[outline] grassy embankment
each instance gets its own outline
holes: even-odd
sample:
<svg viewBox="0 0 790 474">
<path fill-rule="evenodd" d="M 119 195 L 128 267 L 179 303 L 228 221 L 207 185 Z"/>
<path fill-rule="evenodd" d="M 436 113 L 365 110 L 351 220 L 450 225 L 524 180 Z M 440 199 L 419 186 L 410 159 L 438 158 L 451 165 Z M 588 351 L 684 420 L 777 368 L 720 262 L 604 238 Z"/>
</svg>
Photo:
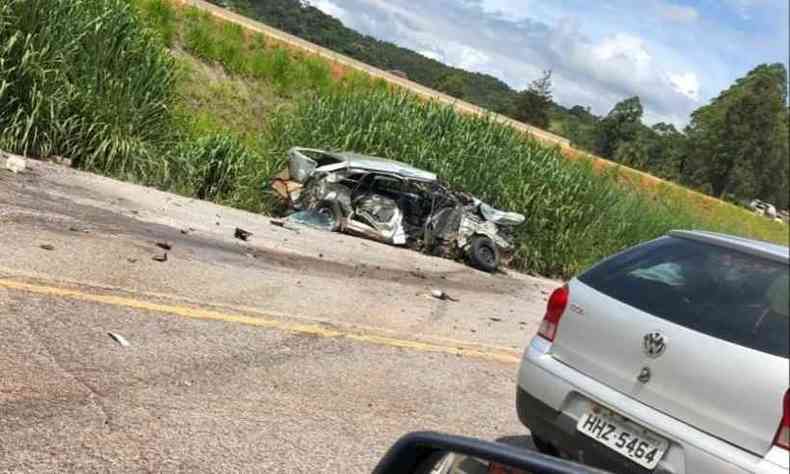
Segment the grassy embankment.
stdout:
<svg viewBox="0 0 790 474">
<path fill-rule="evenodd" d="M 566 276 L 610 253 L 675 228 L 703 228 L 787 243 L 786 229 L 725 204 L 707 200 L 696 202 L 684 191 L 669 185 L 645 191 L 618 183 L 615 170 L 596 172 L 589 161 L 563 159 L 558 151 L 527 140 L 513 130 L 485 119 L 461 116 L 446 107 L 420 101 L 355 72 L 338 77 L 324 61 L 282 48 L 235 25 L 219 22 L 195 10 L 175 8 L 164 0 L 115 0 L 11 0 L 0 7 L 0 101 L 0 147 L 41 157 L 55 154 L 69 156 L 83 168 L 254 211 L 271 212 L 275 206 L 266 187 L 269 177 L 283 166 L 286 148 L 296 145 L 353 150 L 406 161 L 431 170 L 498 206 L 525 213 L 529 220 L 518 230 L 517 268 L 554 276 Z"/>
</svg>

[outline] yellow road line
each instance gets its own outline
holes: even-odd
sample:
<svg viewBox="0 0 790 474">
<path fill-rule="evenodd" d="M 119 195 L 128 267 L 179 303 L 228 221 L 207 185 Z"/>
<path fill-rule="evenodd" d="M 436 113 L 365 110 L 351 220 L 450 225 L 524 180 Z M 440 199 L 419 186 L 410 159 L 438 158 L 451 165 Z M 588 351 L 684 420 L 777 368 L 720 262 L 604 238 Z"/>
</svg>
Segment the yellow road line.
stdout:
<svg viewBox="0 0 790 474">
<path fill-rule="evenodd" d="M 10 279 L 0 279 L 0 287 L 13 290 L 55 297 L 147 311 L 190 319 L 218 321 L 266 328 L 320 337 L 334 338 L 344 338 L 359 342 L 406 349 L 422 352 L 444 353 L 473 358 L 497 361 L 511 364 L 519 362 L 518 356 L 512 352 L 498 351 L 488 351 L 438 344 L 378 335 L 334 329 L 315 324 L 304 324 L 244 315 L 226 313 L 209 309 L 153 302 L 108 294 L 98 294 L 65 288 L 21 282 Z"/>
<path fill-rule="evenodd" d="M 142 300 L 152 299 L 166 301 L 184 306 L 198 307 L 205 306 L 202 301 L 175 294 L 149 291 L 131 290 L 127 288 L 91 281 L 57 278 L 51 275 L 42 273 L 21 271 L 0 265 L 0 280 L 5 278 L 46 283 L 50 286 L 89 288 L 93 291 L 124 294 Z M 222 312 L 239 313 L 254 317 L 258 316 L 269 319 L 299 321 L 320 326 L 338 328 L 341 332 L 371 334 L 375 334 L 383 336 L 391 336 L 399 340 L 402 336 L 397 331 L 390 329 L 316 317 L 270 310 L 263 311 L 259 308 L 222 302 L 208 305 Z M 462 347 L 488 353 L 493 352 L 513 354 L 517 357 L 521 355 L 516 349 L 506 346 L 467 341 L 441 336 L 429 335 L 418 335 L 414 340 L 450 347 Z"/>
</svg>

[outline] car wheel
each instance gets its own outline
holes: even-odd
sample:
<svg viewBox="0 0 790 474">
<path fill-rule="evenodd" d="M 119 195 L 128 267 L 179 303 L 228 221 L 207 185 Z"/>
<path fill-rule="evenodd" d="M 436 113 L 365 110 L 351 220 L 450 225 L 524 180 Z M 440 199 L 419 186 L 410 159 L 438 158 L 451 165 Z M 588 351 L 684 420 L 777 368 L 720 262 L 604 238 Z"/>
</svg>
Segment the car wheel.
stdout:
<svg viewBox="0 0 790 474">
<path fill-rule="evenodd" d="M 548 455 L 557 457 L 559 454 L 558 450 L 549 442 L 538 436 L 537 437 L 533 432 L 532 436 L 532 440 L 537 450 L 541 453 Z"/>
<path fill-rule="evenodd" d="M 468 258 L 471 266 L 486 272 L 495 272 L 498 266 L 499 260 L 498 252 L 495 244 L 490 238 L 483 236 L 476 236 L 471 239 Z"/>
<path fill-rule="evenodd" d="M 342 211 L 338 202 L 327 200 L 323 200 L 317 204 L 315 209 L 320 213 L 328 216 L 333 222 L 331 229 L 331 231 L 342 231 L 341 224 L 343 217 Z"/>
</svg>

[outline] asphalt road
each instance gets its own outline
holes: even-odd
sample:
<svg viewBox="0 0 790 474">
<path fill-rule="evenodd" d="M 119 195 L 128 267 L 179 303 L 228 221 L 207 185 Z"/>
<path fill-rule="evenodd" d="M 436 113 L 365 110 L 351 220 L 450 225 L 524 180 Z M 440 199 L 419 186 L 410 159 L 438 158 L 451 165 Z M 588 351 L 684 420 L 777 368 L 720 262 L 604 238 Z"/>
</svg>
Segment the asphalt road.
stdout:
<svg viewBox="0 0 790 474">
<path fill-rule="evenodd" d="M 489 276 L 452 262 L 341 235 L 271 226 L 269 219 L 32 161 L 26 174 L 0 174 L 0 472 L 369 472 L 386 449 L 403 433 L 427 429 L 492 439 L 508 438 L 526 446 L 530 443 L 514 412 L 515 373 L 520 350 L 535 330 L 547 292 L 557 283 L 514 274 Z M 457 303 L 435 300 L 428 295 L 437 286 L 461 300 Z M 248 243 L 232 238 L 237 225 L 255 233 Z M 152 260 L 165 252 L 156 242 L 170 244 L 166 263 Z M 107 333 L 121 334 L 130 345 L 118 344 Z"/>
</svg>

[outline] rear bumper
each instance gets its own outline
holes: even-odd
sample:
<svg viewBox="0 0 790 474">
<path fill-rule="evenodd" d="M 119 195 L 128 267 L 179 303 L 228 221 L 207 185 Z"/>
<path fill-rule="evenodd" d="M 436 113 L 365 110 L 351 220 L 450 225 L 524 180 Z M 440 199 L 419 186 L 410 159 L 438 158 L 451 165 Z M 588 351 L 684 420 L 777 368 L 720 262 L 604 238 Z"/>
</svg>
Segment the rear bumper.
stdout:
<svg viewBox="0 0 790 474">
<path fill-rule="evenodd" d="M 772 474 L 787 473 L 787 468 L 742 450 L 661 413 L 582 374 L 554 359 L 550 354 L 550 343 L 536 337 L 525 352 L 519 371 L 516 404 L 518 415 L 522 423 L 538 437 L 549 442 L 576 460 L 597 467 L 620 473 L 645 473 L 650 472 L 576 431 L 576 424 L 581 415 L 591 409 L 593 403 L 607 408 L 624 416 L 669 440 L 670 446 L 654 472 L 662 474 L 711 473 L 733 474 L 756 473 Z"/>
<path fill-rule="evenodd" d="M 591 466 L 602 468 L 616 473 L 633 474 L 647 474 L 651 472 L 643 468 L 612 451 L 607 449 L 589 438 L 580 434 L 576 430 L 576 420 L 569 415 L 555 410 L 518 387 L 516 398 L 517 411 L 520 420 L 535 435 L 557 447 L 564 453 L 576 460 Z M 662 473 L 660 469 L 653 472 Z"/>
</svg>

